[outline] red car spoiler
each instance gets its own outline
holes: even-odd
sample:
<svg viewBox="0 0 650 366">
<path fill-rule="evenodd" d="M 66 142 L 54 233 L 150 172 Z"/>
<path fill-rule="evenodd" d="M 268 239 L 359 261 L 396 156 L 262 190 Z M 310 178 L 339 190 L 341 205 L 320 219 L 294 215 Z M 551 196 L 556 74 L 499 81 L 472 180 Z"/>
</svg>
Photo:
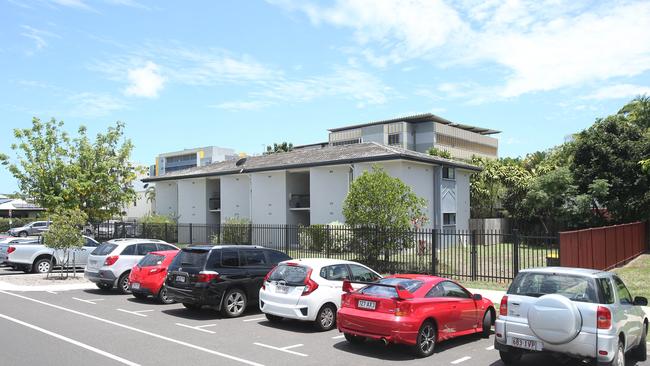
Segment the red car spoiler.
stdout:
<svg viewBox="0 0 650 366">
<path fill-rule="evenodd" d="M 398 299 L 402 300 L 406 300 L 414 298 L 413 294 L 400 285 L 392 285 L 373 282 L 356 281 L 344 280 L 343 282 L 342 289 L 344 292 L 349 293 L 353 292 L 354 290 L 351 283 L 359 284 L 363 284 L 369 286 L 377 286 L 393 288 L 397 291 Z"/>
</svg>

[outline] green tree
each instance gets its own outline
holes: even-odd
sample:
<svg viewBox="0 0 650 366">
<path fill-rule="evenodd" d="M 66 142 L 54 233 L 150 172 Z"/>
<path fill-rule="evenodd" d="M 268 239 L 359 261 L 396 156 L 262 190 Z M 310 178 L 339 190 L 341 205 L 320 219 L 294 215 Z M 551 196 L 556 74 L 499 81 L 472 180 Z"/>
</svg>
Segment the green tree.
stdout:
<svg viewBox="0 0 650 366">
<path fill-rule="evenodd" d="M 361 228 L 356 231 L 355 239 L 362 248 L 368 260 L 375 261 L 382 252 L 388 257 L 388 252 L 411 246 L 411 240 L 405 231 L 411 229 L 416 224 L 427 220 L 425 212 L 426 200 L 417 196 L 408 185 L 404 184 L 399 178 L 391 177 L 381 167 L 373 166 L 372 171 L 366 171 L 353 181 L 343 204 L 343 212 L 347 224 Z"/>
<path fill-rule="evenodd" d="M 58 265 L 62 267 L 61 276 L 67 275 L 67 270 L 72 260 L 70 250 L 80 248 L 84 245 L 85 240 L 81 234 L 81 229 L 87 221 L 87 217 L 85 213 L 77 209 L 61 209 L 50 215 L 51 223 L 49 230 L 43 234 L 43 241 L 44 245 L 55 250 L 55 259 Z M 50 269 L 52 267 L 50 262 Z"/>
<path fill-rule="evenodd" d="M 292 143 L 283 142 L 281 143 L 275 143 L 271 146 L 272 145 L 267 145 L 265 155 L 274 154 L 272 153 L 287 152 L 291 151 L 295 148 L 294 147 Z"/>
<path fill-rule="evenodd" d="M 448 159 L 452 159 L 452 156 L 450 152 L 446 150 L 440 149 L 433 147 L 432 147 L 426 151 L 429 155 L 436 156 Z"/>
</svg>

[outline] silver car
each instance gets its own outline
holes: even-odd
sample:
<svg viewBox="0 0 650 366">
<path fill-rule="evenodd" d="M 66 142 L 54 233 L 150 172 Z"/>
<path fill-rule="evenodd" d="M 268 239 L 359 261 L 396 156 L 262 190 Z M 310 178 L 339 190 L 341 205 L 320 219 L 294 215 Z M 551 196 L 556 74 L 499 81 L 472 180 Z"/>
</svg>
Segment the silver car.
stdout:
<svg viewBox="0 0 650 366">
<path fill-rule="evenodd" d="M 640 297 L 633 298 L 623 282 L 613 273 L 588 269 L 550 267 L 523 270 L 518 274 L 501 302 L 499 315 L 495 323 L 495 346 L 505 364 L 517 364 L 524 352 L 554 352 L 587 361 L 596 361 L 596 365 L 625 365 L 625 355 L 629 352 L 640 361 L 646 361 L 646 336 L 648 329 L 648 319 L 641 306 L 647 306 L 647 299 Z"/>
<path fill-rule="evenodd" d="M 35 235 L 40 235 L 44 232 L 48 230 L 51 223 L 51 221 L 35 221 L 21 227 L 13 228 L 8 231 L 9 234 L 13 236 L 25 237 Z"/>
<path fill-rule="evenodd" d="M 84 275 L 87 279 L 96 284 L 98 288 L 105 290 L 109 290 L 116 286 L 120 292 L 126 294 L 130 293 L 129 276 L 131 269 L 147 254 L 154 251 L 179 250 L 176 246 L 167 243 L 161 240 L 151 239 L 145 239 L 125 238 L 123 239 L 114 239 L 103 243 L 92 252 L 89 255 Z"/>
<path fill-rule="evenodd" d="M 0 265 L 6 263 L 8 255 L 7 253 L 9 245 L 26 244 L 35 244 L 39 243 L 39 237 L 34 237 L 18 238 L 10 237 L 6 238 L 0 239 Z"/>
</svg>

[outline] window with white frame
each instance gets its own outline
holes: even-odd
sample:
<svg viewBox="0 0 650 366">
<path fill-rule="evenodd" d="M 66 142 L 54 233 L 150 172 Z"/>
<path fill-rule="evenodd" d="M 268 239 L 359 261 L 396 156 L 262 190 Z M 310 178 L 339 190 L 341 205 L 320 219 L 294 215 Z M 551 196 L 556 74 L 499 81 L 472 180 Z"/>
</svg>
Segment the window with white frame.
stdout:
<svg viewBox="0 0 650 366">
<path fill-rule="evenodd" d="M 388 135 L 388 145 L 401 145 L 401 138 L 400 133 L 392 133 Z"/>
<path fill-rule="evenodd" d="M 451 226 L 456 225 L 456 213 L 443 213 L 443 225 L 446 226 Z"/>
<path fill-rule="evenodd" d="M 455 168 L 451 167 L 443 167 L 442 173 L 443 179 L 446 179 L 455 180 Z"/>
</svg>

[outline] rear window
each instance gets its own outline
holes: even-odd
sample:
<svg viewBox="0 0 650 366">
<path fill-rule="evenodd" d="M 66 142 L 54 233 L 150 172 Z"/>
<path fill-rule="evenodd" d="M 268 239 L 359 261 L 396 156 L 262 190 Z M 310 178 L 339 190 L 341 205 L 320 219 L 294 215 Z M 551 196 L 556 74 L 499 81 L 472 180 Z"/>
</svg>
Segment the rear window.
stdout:
<svg viewBox="0 0 650 366">
<path fill-rule="evenodd" d="M 561 295 L 573 301 L 594 303 L 598 303 L 598 297 L 594 282 L 588 277 L 577 276 L 562 274 L 525 272 L 527 273 L 520 273 L 513 282 L 508 291 L 508 294 L 536 297 L 540 297 L 549 294 L 556 294 Z"/>
<path fill-rule="evenodd" d="M 385 278 L 378 281 L 378 283 L 383 284 L 394 286 L 398 285 L 412 293 L 416 291 L 423 285 L 423 281 L 409 279 L 399 278 Z M 381 297 L 386 297 L 390 298 L 398 296 L 396 289 L 393 287 L 378 286 L 374 285 L 370 285 L 358 291 L 362 294 L 369 295 Z"/>
<path fill-rule="evenodd" d="M 103 243 L 91 252 L 91 255 L 99 255 L 101 256 L 110 254 L 117 246 L 117 245 L 109 243 Z"/>
<path fill-rule="evenodd" d="M 141 267 L 156 266 L 162 264 L 165 258 L 163 255 L 148 254 L 145 256 L 139 261 L 138 266 Z"/>
<path fill-rule="evenodd" d="M 269 276 L 269 280 L 274 281 L 285 281 L 287 285 L 299 285 L 304 284 L 309 270 L 307 267 L 301 266 L 280 265 L 273 269 Z"/>
<path fill-rule="evenodd" d="M 281 262 L 291 259 L 292 258 L 282 252 L 274 250 L 268 250 L 266 251 L 269 257 L 270 264 L 275 265 L 276 265 Z"/>
<path fill-rule="evenodd" d="M 202 250 L 192 249 L 187 248 L 181 250 L 175 257 L 171 266 L 175 268 L 182 267 L 186 267 L 195 268 L 197 267 L 202 268 L 206 261 L 209 251 L 210 250 Z"/>
</svg>

